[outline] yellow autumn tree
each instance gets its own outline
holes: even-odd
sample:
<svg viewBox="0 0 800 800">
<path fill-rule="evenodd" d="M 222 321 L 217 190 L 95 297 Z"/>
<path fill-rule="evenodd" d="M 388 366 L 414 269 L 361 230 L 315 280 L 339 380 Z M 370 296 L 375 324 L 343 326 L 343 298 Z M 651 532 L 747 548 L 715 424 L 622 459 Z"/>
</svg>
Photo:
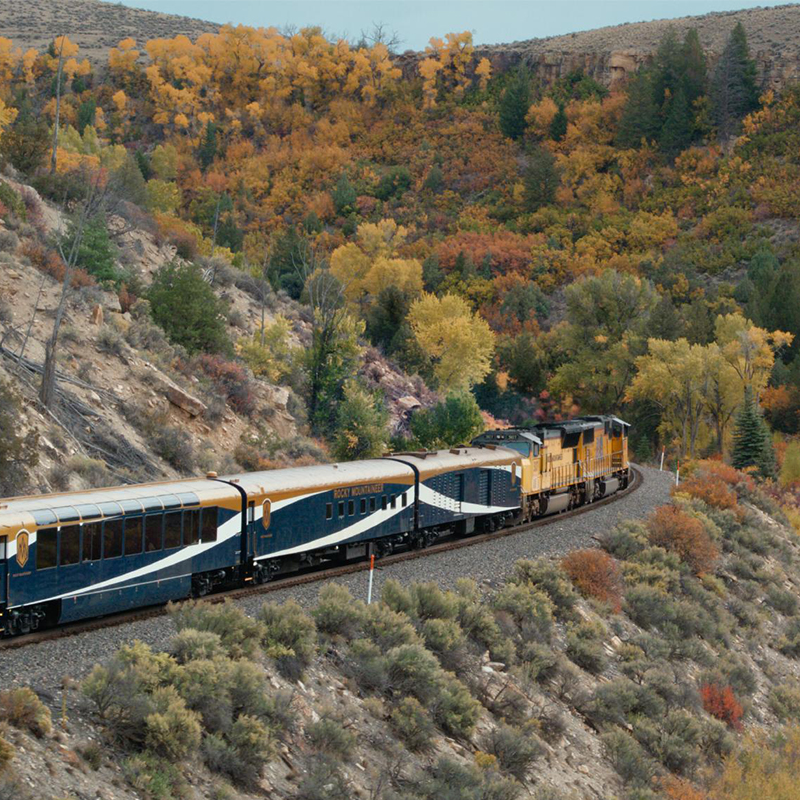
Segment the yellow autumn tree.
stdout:
<svg viewBox="0 0 800 800">
<path fill-rule="evenodd" d="M 407 230 L 392 219 L 384 219 L 377 223 L 362 223 L 357 230 L 357 241 L 346 244 L 336 249 L 331 256 L 330 267 L 332 274 L 342 283 L 348 301 L 363 308 L 379 295 L 382 290 L 392 286 L 413 296 L 422 291 L 423 284 L 421 263 L 417 259 L 400 257 L 397 252 L 406 240 Z"/>
<path fill-rule="evenodd" d="M 0 97 L 0 140 L 2 139 L 3 131 L 13 122 L 17 115 L 17 110 L 7 106 Z"/>
<path fill-rule="evenodd" d="M 432 363 L 434 373 L 440 388 L 445 391 L 464 390 L 479 382 L 489 373 L 495 345 L 495 337 L 487 322 L 472 311 L 467 301 L 456 295 L 447 294 L 440 298 L 433 294 L 423 293 L 422 297 L 413 303 L 409 311 L 408 320 L 418 345 Z"/>
</svg>

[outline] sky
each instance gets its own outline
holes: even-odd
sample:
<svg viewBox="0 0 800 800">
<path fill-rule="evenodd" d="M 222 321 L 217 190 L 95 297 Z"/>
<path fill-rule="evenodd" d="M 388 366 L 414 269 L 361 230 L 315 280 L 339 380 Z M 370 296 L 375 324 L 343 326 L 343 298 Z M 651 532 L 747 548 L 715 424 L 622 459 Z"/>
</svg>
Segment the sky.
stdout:
<svg viewBox="0 0 800 800">
<path fill-rule="evenodd" d="M 124 0 L 124 5 L 205 19 L 214 22 L 269 27 L 320 25 L 328 35 L 338 38 L 357 39 L 361 33 L 380 23 L 399 36 L 398 51 L 423 49 L 431 36 L 442 36 L 449 32 L 472 31 L 475 44 L 503 43 L 568 33 L 627 22 L 645 21 L 756 7 L 760 3 L 743 0 Z"/>
</svg>

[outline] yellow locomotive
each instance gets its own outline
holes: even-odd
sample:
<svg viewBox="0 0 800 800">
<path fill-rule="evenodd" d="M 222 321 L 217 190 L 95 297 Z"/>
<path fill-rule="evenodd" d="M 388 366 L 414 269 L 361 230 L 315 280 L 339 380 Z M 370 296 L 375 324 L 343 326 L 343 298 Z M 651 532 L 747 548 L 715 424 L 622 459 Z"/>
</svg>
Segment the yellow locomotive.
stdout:
<svg viewBox="0 0 800 800">
<path fill-rule="evenodd" d="M 522 494 L 521 518 L 525 520 L 565 510 L 597 500 L 627 486 L 630 478 L 630 468 L 628 458 L 628 423 L 612 415 L 579 417 L 563 422 L 544 423 L 530 428 L 501 429 L 484 432 L 473 441 L 473 445 L 502 447 L 515 450 L 522 455 L 520 479 Z"/>
</svg>

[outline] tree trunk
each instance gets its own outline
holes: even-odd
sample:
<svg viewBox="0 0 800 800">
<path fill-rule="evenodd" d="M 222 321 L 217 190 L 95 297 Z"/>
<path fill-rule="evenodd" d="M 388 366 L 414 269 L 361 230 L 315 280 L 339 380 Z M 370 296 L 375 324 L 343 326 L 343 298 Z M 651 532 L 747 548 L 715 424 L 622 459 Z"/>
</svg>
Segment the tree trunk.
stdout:
<svg viewBox="0 0 800 800">
<path fill-rule="evenodd" d="M 51 174 L 56 173 L 57 161 L 57 152 L 60 117 L 61 83 L 63 72 L 63 49 L 65 37 L 62 34 L 61 44 L 59 51 L 59 58 L 56 82 L 56 106 L 54 122 L 53 139 L 50 170 Z"/>
</svg>

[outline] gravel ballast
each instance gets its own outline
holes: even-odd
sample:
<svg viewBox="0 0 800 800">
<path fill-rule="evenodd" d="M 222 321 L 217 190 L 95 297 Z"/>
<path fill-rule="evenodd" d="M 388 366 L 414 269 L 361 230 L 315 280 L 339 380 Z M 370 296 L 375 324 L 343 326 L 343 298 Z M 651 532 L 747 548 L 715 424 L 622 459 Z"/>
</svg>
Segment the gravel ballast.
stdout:
<svg viewBox="0 0 800 800">
<path fill-rule="evenodd" d="M 624 519 L 638 519 L 647 516 L 655 507 L 668 501 L 675 475 L 640 466 L 644 481 L 637 490 L 617 501 L 580 515 L 526 532 L 500 538 L 472 546 L 386 566 L 375 570 L 373 596 L 378 599 L 383 581 L 391 577 L 404 584 L 431 581 L 450 589 L 459 577 L 470 577 L 479 582 L 495 582 L 504 579 L 517 559 L 551 555 L 561 555 L 571 550 L 596 545 L 595 539 Z M 29 685 L 46 699 L 60 695 L 64 675 L 80 679 L 90 670 L 93 664 L 107 659 L 122 645 L 137 639 L 157 648 L 166 648 L 175 631 L 168 616 L 160 616 L 33 645 L 0 653 L 0 670 L 4 685 Z M 266 600 L 281 601 L 292 598 L 305 607 L 314 606 L 322 581 L 235 601 L 247 614 L 254 614 Z M 357 597 L 366 600 L 368 573 L 363 571 L 336 579 Z"/>
</svg>

